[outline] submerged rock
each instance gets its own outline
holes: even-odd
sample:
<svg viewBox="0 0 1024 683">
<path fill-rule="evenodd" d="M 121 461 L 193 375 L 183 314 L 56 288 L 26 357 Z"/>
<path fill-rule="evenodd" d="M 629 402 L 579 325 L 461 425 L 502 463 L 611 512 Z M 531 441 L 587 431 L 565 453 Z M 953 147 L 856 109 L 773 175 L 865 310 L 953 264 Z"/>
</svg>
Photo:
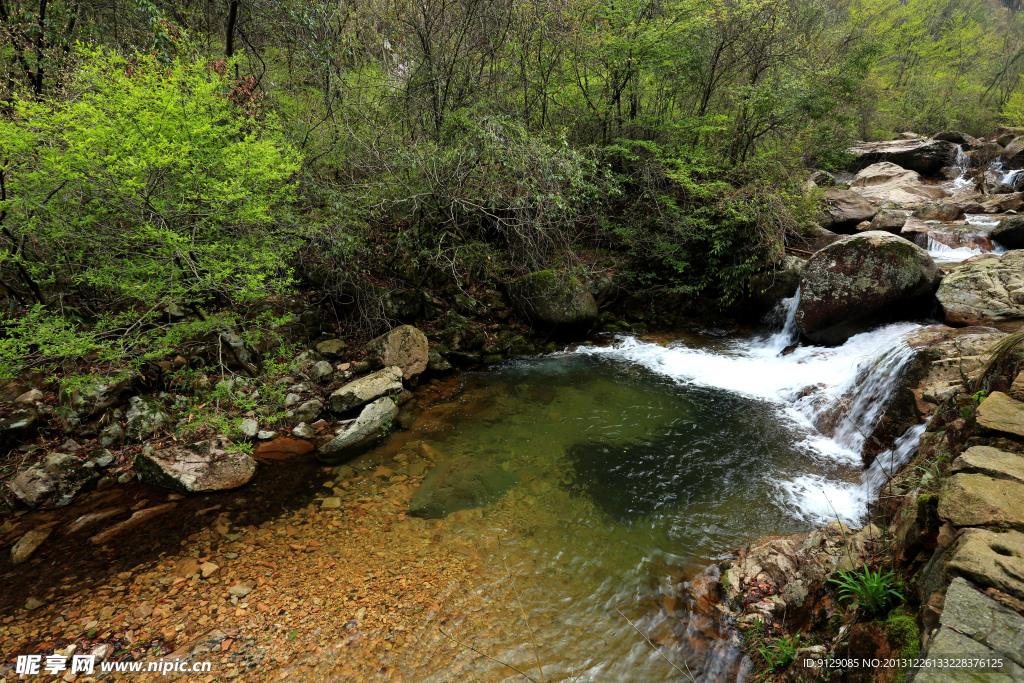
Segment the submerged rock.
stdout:
<svg viewBox="0 0 1024 683">
<path fill-rule="evenodd" d="M 320 448 L 317 457 L 327 462 L 334 462 L 352 457 L 371 445 L 385 435 L 398 415 L 399 408 L 391 398 L 383 397 L 365 406 L 356 419 L 351 421 L 335 438 Z"/>
<path fill-rule="evenodd" d="M 1000 255 L 992 254 L 974 258 L 958 266 L 941 281 L 936 296 L 943 309 L 947 323 L 957 325 L 979 325 L 989 323 L 1024 319 L 1024 250 L 1016 250 Z"/>
<path fill-rule="evenodd" d="M 801 280 L 801 292 L 796 318 L 800 330 L 812 340 L 823 343 L 839 343 L 877 321 L 898 314 L 906 315 L 925 305 L 940 280 L 940 270 L 926 251 L 908 241 L 885 232 L 871 231 L 848 237 L 818 252 L 808 260 L 804 267 Z"/>
<path fill-rule="evenodd" d="M 184 446 L 177 446 L 137 455 L 134 462 L 134 468 L 143 483 L 186 493 L 215 491 L 237 488 L 249 482 L 255 474 L 256 462 L 246 453 L 231 450 L 233 443 L 222 436 Z"/>
<path fill-rule="evenodd" d="M 479 507 L 496 501 L 518 482 L 517 476 L 490 462 L 465 459 L 455 459 L 444 462 L 430 471 L 413 494 L 409 509 L 411 515 L 423 518 L 442 518 L 455 511 Z"/>
<path fill-rule="evenodd" d="M 599 311 L 598 306 L 593 296 L 574 275 L 549 270 L 532 273 L 509 283 L 509 292 L 516 304 L 536 326 L 565 332 L 587 328 L 596 321 Z"/>
<path fill-rule="evenodd" d="M 401 368 L 403 380 L 409 381 L 419 376 L 427 367 L 429 360 L 429 343 L 423 332 L 411 325 L 402 325 L 370 341 L 366 347 L 367 358 L 375 367 L 388 366 Z"/>
<path fill-rule="evenodd" d="M 35 529 L 28 532 L 11 547 L 11 561 L 12 565 L 18 565 L 28 560 L 31 556 L 53 532 L 53 527 L 42 529 Z"/>
<path fill-rule="evenodd" d="M 9 484 L 10 491 L 20 500 L 31 507 L 54 508 L 68 505 L 85 486 L 100 476 L 93 462 L 68 454 L 55 453 L 48 456 L 42 461 L 21 471 Z"/>
</svg>

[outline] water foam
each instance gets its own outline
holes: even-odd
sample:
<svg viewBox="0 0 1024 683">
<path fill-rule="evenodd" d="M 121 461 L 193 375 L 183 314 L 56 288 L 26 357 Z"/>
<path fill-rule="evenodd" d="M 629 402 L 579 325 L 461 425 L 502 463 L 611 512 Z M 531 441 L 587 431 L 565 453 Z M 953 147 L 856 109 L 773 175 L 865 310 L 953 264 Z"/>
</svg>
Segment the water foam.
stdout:
<svg viewBox="0 0 1024 683">
<path fill-rule="evenodd" d="M 916 354 L 905 339 L 921 325 L 908 322 L 892 324 L 854 336 L 838 347 L 794 346 L 798 339 L 795 315 L 799 295 L 783 302 L 774 317 L 783 319 L 781 329 L 773 334 L 731 342 L 720 350 L 697 349 L 677 342 L 667 346 L 622 336 L 610 347 L 582 347 L 577 353 L 602 355 L 638 365 L 680 383 L 717 389 L 767 401 L 776 408 L 781 419 L 788 420 L 804 436 L 800 446 L 821 461 L 849 465 L 860 464 L 863 444 L 874 430 L 896 388 L 902 371 Z M 834 519 L 837 514 L 848 523 L 863 518 L 867 503 L 880 485 L 876 470 L 867 470 L 860 482 L 827 479 L 815 474 L 778 482 L 781 497 L 802 517 L 816 521 Z M 917 437 L 909 432 L 888 452 L 876 459 L 890 464 L 907 456 L 906 449 L 916 447 Z"/>
</svg>

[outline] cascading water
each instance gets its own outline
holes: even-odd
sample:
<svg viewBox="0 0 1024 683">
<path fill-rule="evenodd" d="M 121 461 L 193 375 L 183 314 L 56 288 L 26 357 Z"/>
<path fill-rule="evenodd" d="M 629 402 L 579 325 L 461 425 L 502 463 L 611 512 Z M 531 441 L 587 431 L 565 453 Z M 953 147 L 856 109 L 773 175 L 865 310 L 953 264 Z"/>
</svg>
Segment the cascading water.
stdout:
<svg viewBox="0 0 1024 683">
<path fill-rule="evenodd" d="M 706 387 L 759 399 L 773 404 L 778 416 L 803 435 L 800 447 L 818 460 L 859 464 L 864 443 L 873 432 L 897 387 L 903 370 L 916 354 L 905 339 L 920 326 L 914 323 L 896 323 L 853 336 L 839 347 L 795 346 L 799 337 L 795 316 L 800 293 L 780 303 L 771 316 L 780 327 L 775 333 L 757 338 L 736 341 L 714 351 L 678 345 L 664 346 L 631 338 L 620 339 L 615 346 L 586 348 L 581 353 L 610 356 L 643 366 L 678 383 Z M 803 474 L 777 482 L 781 494 L 807 521 L 828 521 L 837 515 L 850 523 L 862 520 L 868 502 L 879 486 L 875 472 L 868 470 L 858 483 L 831 479 L 820 474 Z M 909 432 L 892 450 L 878 457 L 889 466 L 906 456 L 916 441 Z"/>
</svg>

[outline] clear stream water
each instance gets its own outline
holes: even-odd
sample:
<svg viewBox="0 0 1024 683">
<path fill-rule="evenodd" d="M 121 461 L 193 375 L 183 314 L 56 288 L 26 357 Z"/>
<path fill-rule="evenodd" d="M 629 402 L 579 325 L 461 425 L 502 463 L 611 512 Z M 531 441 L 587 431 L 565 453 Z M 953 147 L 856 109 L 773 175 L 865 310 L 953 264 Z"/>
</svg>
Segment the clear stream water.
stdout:
<svg viewBox="0 0 1024 683">
<path fill-rule="evenodd" d="M 547 680 L 612 681 L 680 681 L 680 674 L 625 622 L 627 617 L 681 667 L 684 662 L 700 681 L 742 680 L 747 666 L 727 631 L 694 608 L 701 596 L 687 582 L 702 568 L 761 535 L 800 532 L 838 518 L 855 525 L 864 520 L 867 502 L 893 466 L 913 453 L 920 430 L 915 427 L 869 470 L 863 469 L 859 448 L 878 420 L 900 372 L 914 354 L 904 340 L 918 325 L 904 322 L 862 334 L 835 348 L 803 346 L 783 352 L 795 341 L 794 300 L 786 300 L 777 312 L 774 331 L 748 338 L 660 343 L 628 337 L 465 375 L 460 395 L 442 409 L 431 444 L 447 456 L 489 459 L 519 473 L 523 482 L 458 533 L 471 545 L 488 536 L 501 538 L 502 557 L 515 581 L 534 636 L 517 617 L 504 624 L 464 623 L 462 633 L 489 654 L 537 674 L 535 659 L 540 656 Z M 474 674 L 473 680 L 526 680 L 513 671 L 494 663 Z M 454 675 L 449 665 L 436 661 L 428 681 L 468 680 Z M 824 433 L 815 426 L 825 419 L 833 426 Z"/>
</svg>

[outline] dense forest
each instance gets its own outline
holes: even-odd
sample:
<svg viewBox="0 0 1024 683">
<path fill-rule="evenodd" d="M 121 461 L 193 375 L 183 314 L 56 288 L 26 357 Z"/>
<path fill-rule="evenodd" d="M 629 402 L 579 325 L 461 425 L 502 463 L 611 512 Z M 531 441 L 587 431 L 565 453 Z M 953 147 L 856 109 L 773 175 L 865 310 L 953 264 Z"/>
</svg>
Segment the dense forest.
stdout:
<svg viewBox="0 0 1024 683">
<path fill-rule="evenodd" d="M 1 0 L 3 109 L 0 122 L 0 291 L 4 299 L 0 365 L 7 376 L 64 358 L 159 358 L 183 338 L 230 323 L 247 304 L 312 286 L 342 321 L 375 334 L 394 316 L 389 295 L 403 290 L 503 283 L 515 275 L 550 266 L 579 271 L 609 253 L 635 286 L 709 296 L 726 305 L 745 296 L 752 274 L 777 262 L 788 239 L 815 220 L 818 199 L 801 188 L 810 170 L 843 167 L 849 141 L 887 138 L 907 129 L 927 134 L 951 128 L 975 135 L 1024 120 L 1024 16 L 996 0 L 400 0 L 169 2 L 145 0 Z"/>
</svg>

